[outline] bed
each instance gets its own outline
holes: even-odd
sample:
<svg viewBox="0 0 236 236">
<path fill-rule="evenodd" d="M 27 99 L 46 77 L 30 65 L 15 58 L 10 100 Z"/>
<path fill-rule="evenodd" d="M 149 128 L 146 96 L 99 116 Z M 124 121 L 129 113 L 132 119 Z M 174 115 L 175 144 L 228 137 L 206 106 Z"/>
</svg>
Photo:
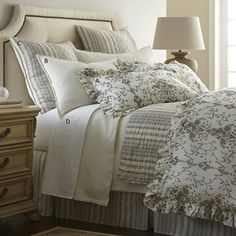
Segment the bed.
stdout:
<svg viewBox="0 0 236 236">
<path fill-rule="evenodd" d="M 34 163 L 33 167 L 34 189 L 34 199 L 38 204 L 41 214 L 45 216 L 53 216 L 57 217 L 104 224 L 131 228 L 139 230 L 148 230 L 151 226 L 155 232 L 171 235 L 229 235 L 235 235 L 235 230 L 213 222 L 181 216 L 177 216 L 172 214 L 164 215 L 157 213 L 153 213 L 146 208 L 143 203 L 143 198 L 146 191 L 146 186 L 139 184 L 124 183 L 117 178 L 116 172 L 118 169 L 119 159 L 116 159 L 114 166 L 114 171 L 112 180 L 108 206 L 102 206 L 92 203 L 51 196 L 42 194 L 42 182 L 47 155 L 49 138 L 45 133 L 50 133 L 50 128 L 59 118 L 55 108 L 50 111 L 38 117 L 38 121 L 34 151 Z M 24 78 L 8 38 L 15 36 L 24 39 L 40 42 L 46 41 L 59 43 L 66 41 L 71 41 L 77 48 L 81 49 L 82 45 L 75 31 L 74 25 L 79 24 L 92 28 L 110 30 L 118 30 L 119 26 L 114 15 L 107 13 L 84 12 L 78 11 L 40 8 L 25 6 L 15 6 L 12 18 L 8 26 L 0 32 L 0 53 L 1 81 L 8 89 L 12 98 L 21 100 L 26 104 L 32 104 L 32 101 L 27 90 Z M 126 122 L 127 116 L 122 123 Z M 121 133 L 117 136 L 125 135 Z M 116 152 L 120 152 L 119 147 Z"/>
</svg>

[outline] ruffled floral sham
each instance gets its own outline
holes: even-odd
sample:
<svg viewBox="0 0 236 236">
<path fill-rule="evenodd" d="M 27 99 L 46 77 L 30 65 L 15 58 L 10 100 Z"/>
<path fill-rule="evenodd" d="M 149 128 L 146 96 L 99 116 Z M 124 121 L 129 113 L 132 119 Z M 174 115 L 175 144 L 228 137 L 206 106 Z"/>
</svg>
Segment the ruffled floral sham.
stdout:
<svg viewBox="0 0 236 236">
<path fill-rule="evenodd" d="M 200 79 L 187 65 L 180 63 L 176 61 L 174 61 L 169 64 L 165 64 L 159 63 L 153 65 L 152 68 L 152 69 L 157 70 L 166 70 L 173 73 L 176 77 L 175 78 L 179 80 L 186 85 L 199 94 L 201 94 L 209 91 L 207 87 L 205 85 Z"/>
<path fill-rule="evenodd" d="M 126 61 L 118 59 L 115 62 L 114 60 L 114 64 L 118 71 L 123 72 L 140 72 L 154 70 L 154 68 L 149 64 L 143 62 L 137 61 Z"/>
<path fill-rule="evenodd" d="M 171 102 L 183 101 L 197 96 L 197 93 L 178 80 L 173 77 L 171 72 L 162 70 L 158 71 L 151 70 L 149 71 L 134 72 L 112 71 L 108 72 L 91 70 L 87 69 L 86 73 L 82 72 L 79 77 L 82 84 L 88 93 L 90 97 L 95 98 L 101 104 L 101 108 L 108 114 L 110 113 L 114 116 L 118 116 L 126 114 L 135 109 L 143 107 L 151 104 Z"/>
<path fill-rule="evenodd" d="M 82 70 L 81 70 L 78 75 L 78 78 L 80 82 L 90 97 L 91 98 L 95 100 L 97 99 L 100 94 L 99 90 L 97 90 L 93 84 L 93 82 L 97 77 L 102 76 L 112 76 L 117 74 L 118 72 L 118 71 L 113 69 L 105 70 L 100 70 L 93 68 L 86 68 Z"/>
<path fill-rule="evenodd" d="M 117 60 L 115 63 L 116 68 L 120 71 L 126 72 L 139 71 L 163 70 L 171 72 L 173 77 L 177 79 L 196 92 L 196 93 L 201 94 L 209 91 L 207 87 L 205 85 L 200 79 L 187 65 L 174 61 L 169 64 L 157 63 L 151 65 L 141 62 L 136 61 L 132 62 Z"/>
<path fill-rule="evenodd" d="M 144 199 L 145 205 L 152 210 L 164 213 L 173 213 L 217 221 L 232 227 L 236 227 L 236 123 L 236 89 L 225 89 L 220 91 L 206 93 L 194 99 L 187 101 L 180 106 L 173 121 L 168 143 L 164 151 L 162 149 L 163 158 L 158 161 L 156 165 L 156 170 L 154 182 L 148 186 L 149 189 Z"/>
</svg>

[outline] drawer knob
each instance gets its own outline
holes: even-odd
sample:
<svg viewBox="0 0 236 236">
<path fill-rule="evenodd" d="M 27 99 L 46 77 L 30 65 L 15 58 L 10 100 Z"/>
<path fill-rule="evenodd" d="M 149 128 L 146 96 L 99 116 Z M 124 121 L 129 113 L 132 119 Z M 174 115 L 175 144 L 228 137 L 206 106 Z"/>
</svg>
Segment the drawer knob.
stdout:
<svg viewBox="0 0 236 236">
<path fill-rule="evenodd" d="M 9 188 L 5 187 L 0 194 L 0 200 L 4 198 L 4 196 L 8 193 L 8 189 Z"/>
<path fill-rule="evenodd" d="M 0 169 L 1 169 L 5 168 L 8 164 L 10 160 L 9 158 L 5 158 L 0 164 Z"/>
<path fill-rule="evenodd" d="M 11 132 L 11 129 L 10 128 L 6 128 L 4 132 L 3 130 L 3 133 L 0 134 L 0 139 L 6 138 Z"/>
</svg>

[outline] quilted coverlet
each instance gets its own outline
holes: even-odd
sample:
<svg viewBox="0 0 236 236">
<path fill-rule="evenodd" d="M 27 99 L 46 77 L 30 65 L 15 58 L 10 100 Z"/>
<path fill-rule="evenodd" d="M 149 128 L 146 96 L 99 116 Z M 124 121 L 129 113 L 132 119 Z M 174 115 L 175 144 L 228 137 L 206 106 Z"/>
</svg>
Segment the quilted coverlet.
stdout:
<svg viewBox="0 0 236 236">
<path fill-rule="evenodd" d="M 156 161 L 161 158 L 159 151 L 166 143 L 168 138 L 168 131 L 171 126 L 171 119 L 174 115 L 176 111 L 176 107 L 180 102 L 174 103 L 164 103 L 151 105 L 137 110 L 133 112 L 127 123 L 126 128 L 125 135 L 122 146 L 121 157 L 118 175 L 119 179 L 123 181 L 132 183 L 141 184 L 147 184 L 151 182 L 154 177 L 155 165 Z"/>
</svg>

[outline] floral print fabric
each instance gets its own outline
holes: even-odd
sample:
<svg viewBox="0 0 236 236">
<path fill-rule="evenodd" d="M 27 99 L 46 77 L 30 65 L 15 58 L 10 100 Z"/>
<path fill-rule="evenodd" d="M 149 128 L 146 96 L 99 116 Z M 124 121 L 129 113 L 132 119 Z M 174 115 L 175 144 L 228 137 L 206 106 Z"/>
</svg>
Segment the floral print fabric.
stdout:
<svg viewBox="0 0 236 236">
<path fill-rule="evenodd" d="M 127 113 L 135 109 L 143 107 L 151 104 L 171 102 L 183 101 L 197 96 L 197 93 L 178 80 L 173 77 L 173 73 L 166 70 L 147 70 L 143 67 L 140 71 L 140 66 L 138 66 L 131 72 L 120 68 L 116 71 L 108 71 L 106 72 L 102 71 L 98 72 L 93 70 L 86 70 L 86 72 L 82 72 L 79 77 L 81 82 L 90 96 L 94 98 L 101 104 L 101 108 L 108 114 L 110 113 L 114 116 L 119 116 Z"/>
<path fill-rule="evenodd" d="M 140 62 L 130 62 L 119 60 L 118 60 L 114 63 L 118 70 L 126 72 L 139 71 L 163 70 L 170 72 L 175 79 L 177 79 L 193 90 L 197 93 L 200 94 L 209 91 L 205 85 L 200 79 L 187 65 L 180 63 L 176 61 L 171 62 L 170 64 L 156 63 L 152 65 Z"/>
<path fill-rule="evenodd" d="M 153 65 L 152 68 L 155 70 L 163 70 L 163 69 L 174 73 L 176 77 L 176 78 L 189 87 L 196 92 L 200 94 L 209 91 L 205 85 L 200 79 L 187 65 L 180 63 L 176 61 L 174 61 L 169 64 L 165 64 L 159 63 Z"/>
<path fill-rule="evenodd" d="M 194 99 L 189 100 L 179 106 L 178 111 L 173 121 L 168 143 L 165 149 L 161 150 L 163 157 L 157 162 L 154 182 L 148 186 L 149 189 L 145 197 L 144 202 L 150 209 L 164 213 L 173 213 L 217 221 L 232 227 L 236 227 L 236 132 L 236 89 L 224 89 L 214 92 L 206 93 Z"/>
</svg>

